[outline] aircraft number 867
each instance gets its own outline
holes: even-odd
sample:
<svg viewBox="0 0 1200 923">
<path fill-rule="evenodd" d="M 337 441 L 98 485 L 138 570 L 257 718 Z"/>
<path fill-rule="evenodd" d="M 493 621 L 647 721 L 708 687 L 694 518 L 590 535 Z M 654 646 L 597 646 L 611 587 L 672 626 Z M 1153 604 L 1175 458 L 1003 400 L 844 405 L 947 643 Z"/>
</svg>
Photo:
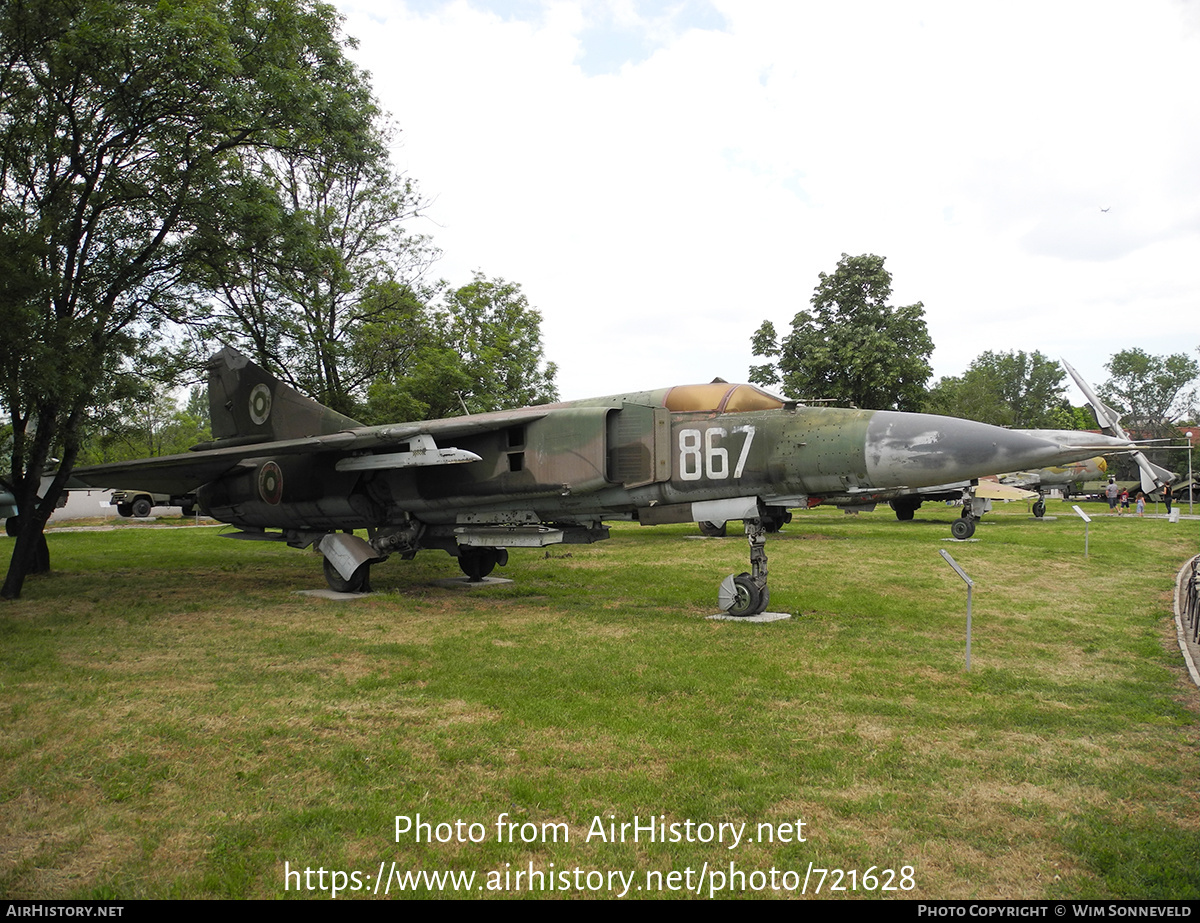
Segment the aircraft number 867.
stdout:
<svg viewBox="0 0 1200 923">
<path fill-rule="evenodd" d="M 705 476 L 713 480 L 722 480 L 730 477 L 730 458 L 728 449 L 718 444 L 719 440 L 726 438 L 730 434 L 725 427 L 710 427 L 703 431 L 689 428 L 679 430 L 679 466 L 680 478 L 685 481 L 699 480 Z M 737 425 L 732 430 L 733 434 L 744 433 L 745 437 L 732 475 L 733 479 L 739 479 L 742 475 L 755 434 L 755 427 L 751 425 Z"/>
</svg>

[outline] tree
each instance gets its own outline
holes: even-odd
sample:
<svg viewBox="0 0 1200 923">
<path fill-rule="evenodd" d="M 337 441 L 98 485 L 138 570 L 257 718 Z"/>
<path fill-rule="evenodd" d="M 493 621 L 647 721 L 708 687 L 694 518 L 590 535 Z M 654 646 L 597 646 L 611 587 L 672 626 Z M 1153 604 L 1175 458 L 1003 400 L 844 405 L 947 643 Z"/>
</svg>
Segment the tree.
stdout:
<svg viewBox="0 0 1200 923">
<path fill-rule="evenodd" d="M 78 458 L 81 464 L 100 464 L 141 458 L 184 453 L 197 444 L 211 440 L 206 389 L 196 385 L 191 390 L 185 407 L 181 408 L 173 394 L 165 392 L 140 393 L 134 397 L 122 400 L 94 417 L 82 442 Z"/>
<path fill-rule="evenodd" d="M 0 244 L 1 274 L 0 400 L 12 423 L 11 476 L 21 514 L 13 557 L 0 595 L 15 599 L 43 541 L 43 529 L 77 455 L 88 411 L 109 401 L 113 378 L 148 349 L 157 322 L 184 317 L 200 282 L 201 247 L 221 238 L 211 229 L 244 209 L 252 168 L 272 152 L 362 151 L 374 110 L 366 80 L 342 53 L 334 9 L 310 0 L 24 0 L 0 6 Z M 54 450 L 62 461 L 47 494 L 38 500 L 39 477 Z"/>
<path fill-rule="evenodd" d="M 792 320 L 792 331 L 777 345 L 774 326 L 766 320 L 751 339 L 755 355 L 778 358 L 777 363 L 751 367 L 751 381 L 770 386 L 780 382 L 785 393 L 798 398 L 835 400 L 870 409 L 918 410 L 923 402 L 925 385 L 931 373 L 929 358 L 934 347 L 927 330 L 922 303 L 897 308 L 886 304 L 891 295 L 891 274 L 884 269 L 884 258 L 869 254 L 853 257 L 843 253 L 834 274 L 821 273 L 811 301 L 812 311 L 800 311 Z"/>
<path fill-rule="evenodd" d="M 406 309 L 380 315 L 380 320 L 364 325 L 356 349 L 384 358 L 389 365 L 370 388 L 367 421 L 380 423 L 458 415 L 463 412 L 480 413 L 557 400 L 555 363 L 545 363 L 540 328 L 541 314 L 529 304 L 519 285 L 499 278 L 490 280 L 478 271 L 470 284 L 443 291 L 441 306 L 424 310 L 414 296 Z"/>
<path fill-rule="evenodd" d="M 446 293 L 449 345 L 456 351 L 470 380 L 469 389 L 460 396 L 473 414 L 558 400 L 558 393 L 554 381 L 557 369 L 554 363 L 545 363 L 540 329 L 541 313 L 530 306 L 519 285 L 500 278 L 490 280 L 477 271 L 472 282 Z"/>
<path fill-rule="evenodd" d="M 1176 421 L 1195 412 L 1197 393 L 1195 382 L 1200 373 L 1200 364 L 1183 353 L 1167 356 L 1152 356 L 1139 349 L 1130 349 L 1115 354 L 1105 366 L 1112 377 L 1098 388 L 1098 396 L 1123 415 L 1126 429 L 1141 429 L 1147 436 L 1156 437 L 1167 435 Z"/>
<path fill-rule="evenodd" d="M 351 344 L 363 325 L 391 309 L 390 301 L 377 295 L 393 283 L 402 288 L 427 267 L 435 253 L 425 238 L 407 234 L 401 223 L 419 214 L 422 203 L 413 182 L 396 175 L 389 164 L 384 131 L 374 129 L 368 143 L 352 159 L 337 151 L 273 156 L 260 164 L 254 179 L 256 193 L 248 218 L 222 230 L 222 241 L 236 241 L 234 247 L 212 247 L 211 284 L 216 295 L 213 314 L 199 325 L 200 339 L 236 346 L 264 368 L 321 403 L 352 417 L 361 411 L 361 392 L 377 372 L 374 361 L 354 365 Z"/>
<path fill-rule="evenodd" d="M 997 353 L 986 351 L 974 360 L 962 377 L 944 377 L 930 389 L 924 408 L 928 412 L 964 418 L 995 425 L 1017 428 L 1074 428 L 1057 424 L 1074 419 L 1065 398 L 1064 371 L 1059 364 L 1036 351 L 1030 354 L 1020 351 Z"/>
</svg>

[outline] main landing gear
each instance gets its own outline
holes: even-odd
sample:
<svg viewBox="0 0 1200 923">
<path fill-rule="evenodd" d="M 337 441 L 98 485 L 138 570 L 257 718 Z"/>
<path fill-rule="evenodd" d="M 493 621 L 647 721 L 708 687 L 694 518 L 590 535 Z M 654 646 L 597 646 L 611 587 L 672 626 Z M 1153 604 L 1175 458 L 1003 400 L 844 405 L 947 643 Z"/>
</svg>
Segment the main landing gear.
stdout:
<svg viewBox="0 0 1200 923">
<path fill-rule="evenodd" d="M 464 546 L 459 546 L 458 561 L 460 568 L 471 582 L 478 582 L 489 576 L 496 566 L 506 566 L 508 562 L 508 551 L 503 548 Z"/>
<path fill-rule="evenodd" d="M 751 571 L 726 577 L 720 584 L 718 598 L 721 608 L 731 616 L 740 617 L 752 616 L 765 611 L 769 601 L 767 556 L 764 550 L 768 528 L 763 519 L 748 519 L 743 522 L 749 543 Z"/>
<path fill-rule="evenodd" d="M 326 557 L 323 561 L 323 570 L 326 581 L 331 590 L 342 593 L 351 593 L 370 592 L 370 582 L 369 578 L 370 562 L 364 562 L 355 569 L 350 578 L 343 578 L 336 568 Z"/>
</svg>

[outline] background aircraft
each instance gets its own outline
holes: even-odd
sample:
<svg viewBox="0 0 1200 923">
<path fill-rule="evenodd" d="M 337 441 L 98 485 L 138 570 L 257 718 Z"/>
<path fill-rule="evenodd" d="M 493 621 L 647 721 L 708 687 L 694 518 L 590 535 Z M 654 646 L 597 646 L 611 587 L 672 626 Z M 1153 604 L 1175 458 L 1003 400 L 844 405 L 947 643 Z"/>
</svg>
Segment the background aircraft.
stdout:
<svg viewBox="0 0 1200 923">
<path fill-rule="evenodd" d="M 1058 486 L 1066 492 L 1074 483 L 1102 476 L 1108 467 L 1103 457 L 1097 456 L 1069 464 L 997 475 L 979 480 L 973 484 L 968 482 L 922 489 L 889 502 L 899 521 L 909 521 L 924 501 L 959 501 L 963 503 L 962 523 L 954 523 L 952 533 L 959 538 L 969 537 L 974 531 L 976 521 L 989 511 L 993 500 L 1034 500 L 1032 513 L 1040 519 L 1045 513 L 1044 491 Z M 1079 439 L 1073 431 L 1028 430 L 1022 432 L 1068 444 Z M 1084 433 L 1087 443 L 1091 444 L 1094 434 Z"/>
<path fill-rule="evenodd" d="M 738 616 L 761 612 L 768 605 L 766 531 L 790 507 L 864 496 L 888 499 L 924 486 L 970 480 L 993 472 L 1064 463 L 1093 455 L 1098 446 L 1081 447 L 960 419 L 905 413 L 802 406 L 749 386 L 720 381 L 439 420 L 366 427 L 296 393 L 229 347 L 208 362 L 212 441 L 182 455 L 97 466 L 74 472 L 78 484 L 196 494 L 207 514 L 241 528 L 234 536 L 320 549 L 330 587 L 347 592 L 368 587 L 370 566 L 395 553 L 409 559 L 421 549 L 439 548 L 455 556 L 470 579 L 480 579 L 507 562 L 509 548 L 595 542 L 608 536 L 607 520 L 631 520 L 645 525 L 742 519 L 750 547 L 750 571 L 723 579 L 718 595 L 721 607 Z M 1100 436 L 1103 447 L 1123 448 L 1125 441 Z"/>
<path fill-rule="evenodd" d="M 994 476 L 974 482 L 964 481 L 903 492 L 887 501 L 900 521 L 911 521 L 922 503 L 937 501 L 963 503 L 962 523 L 952 524 L 952 534 L 959 538 L 967 538 L 974 533 L 975 521 L 991 508 L 991 500 L 1033 500 L 1032 514 L 1040 518 L 1045 512 L 1043 492 L 1050 488 L 1062 488 L 1065 497 L 1072 484 L 1102 476 L 1108 468 L 1103 456 L 1095 457 L 1064 465 Z M 872 509 L 882 500 L 866 496 L 844 496 L 824 499 L 825 503 L 853 509 Z M 725 536 L 726 523 L 701 522 L 700 531 L 707 536 Z M 774 531 L 791 520 L 790 512 L 784 519 L 771 523 L 767 531 Z"/>
</svg>

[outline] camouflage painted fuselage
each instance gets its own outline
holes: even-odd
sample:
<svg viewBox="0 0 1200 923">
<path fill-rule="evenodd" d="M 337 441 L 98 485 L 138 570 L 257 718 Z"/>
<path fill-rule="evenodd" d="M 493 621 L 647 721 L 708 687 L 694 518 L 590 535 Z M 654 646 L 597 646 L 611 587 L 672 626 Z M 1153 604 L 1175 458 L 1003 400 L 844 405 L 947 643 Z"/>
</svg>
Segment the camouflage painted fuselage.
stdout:
<svg viewBox="0 0 1200 923">
<path fill-rule="evenodd" d="M 470 462 L 343 471 L 347 458 L 359 457 L 340 447 L 303 454 L 253 456 L 200 490 L 201 503 L 216 518 L 246 527 L 322 530 L 396 526 L 416 519 L 431 526 L 598 522 L 620 518 L 655 523 L 747 518 L 755 507 L 791 507 L 839 496 L 869 495 L 886 499 L 890 492 L 975 478 L 995 472 L 1064 462 L 1090 451 L 1061 447 L 1042 439 L 973 422 L 927 415 L 802 406 L 778 400 L 751 386 L 718 384 L 658 390 L 403 426 L 404 431 L 430 435 L 441 445 L 478 457 Z M 361 453 L 376 456 L 413 451 L 396 426 L 352 429 L 352 433 L 380 438 L 386 446 Z"/>
</svg>

